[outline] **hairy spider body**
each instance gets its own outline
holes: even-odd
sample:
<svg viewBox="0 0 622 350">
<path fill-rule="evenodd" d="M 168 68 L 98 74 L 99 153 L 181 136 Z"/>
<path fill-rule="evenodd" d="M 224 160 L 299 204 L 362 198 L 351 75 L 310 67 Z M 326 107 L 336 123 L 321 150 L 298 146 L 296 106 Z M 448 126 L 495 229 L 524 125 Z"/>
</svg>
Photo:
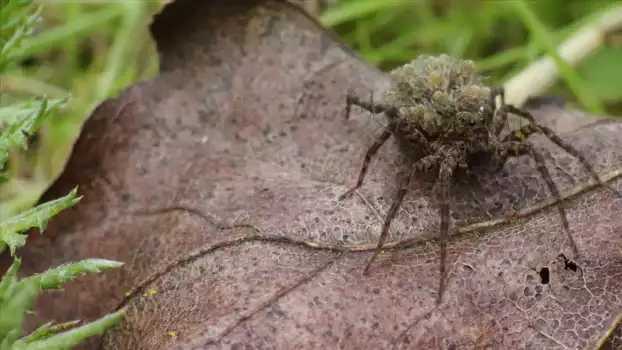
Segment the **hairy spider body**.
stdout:
<svg viewBox="0 0 622 350">
<path fill-rule="evenodd" d="M 385 113 L 388 119 L 388 126 L 366 152 L 356 184 L 338 198 L 342 200 L 361 187 L 371 159 L 392 134 L 403 147 L 422 150 L 424 155 L 411 166 L 410 173 L 401 178 L 396 196 L 385 218 L 377 246 L 364 271 L 367 272 L 383 246 L 392 221 L 403 201 L 412 178 L 419 172 L 437 171 L 435 188 L 440 204 L 440 282 L 437 299 L 437 303 L 441 302 L 446 280 L 446 250 L 449 226 L 449 192 L 454 182 L 456 169 L 470 170 L 473 166 L 471 159 L 484 159 L 491 170 L 500 170 L 509 157 L 530 155 L 553 197 L 565 232 L 573 250 L 578 256 L 578 250 L 571 233 L 559 191 L 545 165 L 543 156 L 532 147 L 526 138 L 535 133 L 542 133 L 558 146 L 579 160 L 597 183 L 603 185 L 598 176 L 582 154 L 555 134 L 551 129 L 536 122 L 529 112 L 505 103 L 503 88 L 487 88 L 476 74 L 474 62 L 467 60 L 461 60 L 446 55 L 434 56 L 423 55 L 391 72 L 392 86 L 387 92 L 387 104 L 378 104 L 362 100 L 352 93 L 347 94 L 345 116 L 349 117 L 351 106 L 356 105 L 373 113 Z M 529 124 L 501 138 L 501 132 L 510 112 L 526 119 Z M 499 106 L 496 101 L 499 96 L 501 101 Z"/>
</svg>

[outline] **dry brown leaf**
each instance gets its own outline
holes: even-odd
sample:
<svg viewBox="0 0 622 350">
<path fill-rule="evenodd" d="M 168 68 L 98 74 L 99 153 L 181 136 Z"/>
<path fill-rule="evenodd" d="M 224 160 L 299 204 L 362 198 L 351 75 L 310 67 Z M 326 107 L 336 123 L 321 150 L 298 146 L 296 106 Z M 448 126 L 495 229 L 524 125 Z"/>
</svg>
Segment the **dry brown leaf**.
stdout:
<svg viewBox="0 0 622 350">
<path fill-rule="evenodd" d="M 585 186 L 589 178 L 575 160 L 538 135 L 532 141 L 544 154 L 558 187 L 579 193 L 568 202 L 569 221 L 582 256 L 572 258 L 555 209 L 541 206 L 550 196 L 528 156 L 511 160 L 500 174 L 484 176 L 456 188 L 452 206 L 456 233 L 449 246 L 449 281 L 442 306 L 434 307 L 438 278 L 438 254 L 434 238 L 438 227 L 437 204 L 428 178 L 414 185 L 393 225 L 391 242 L 407 239 L 411 243 L 407 249 L 386 249 L 367 276 L 362 276 L 363 267 L 376 242 L 384 214 L 394 194 L 401 160 L 394 142 L 387 143 L 373 161 L 359 196 L 338 203 L 337 196 L 355 182 L 364 152 L 384 122 L 355 107 L 349 121 L 342 119 L 346 89 L 351 88 L 360 94 L 380 96 L 388 78 L 365 63 L 295 5 L 282 1 L 174 1 L 157 16 L 151 28 L 161 56 L 161 75 L 136 85 L 98 107 L 86 123 L 64 173 L 44 198 L 58 198 L 76 185 L 85 199 L 53 220 L 43 237 L 36 233 L 22 253 L 22 274 L 30 274 L 69 261 L 97 256 L 127 262 L 121 270 L 83 278 L 66 285 L 64 292 L 44 292 L 38 303 L 38 315 L 30 319 L 30 328 L 47 320 L 93 319 L 127 304 L 131 308 L 123 324 L 85 345 L 104 349 L 239 348 L 252 344 L 255 348 L 442 349 L 562 349 L 593 348 L 615 328 L 622 309 L 620 289 L 622 282 L 622 202 L 608 191 Z M 601 122 L 578 128 L 589 119 L 582 114 L 553 107 L 539 109 L 538 115 L 546 124 L 569 132 L 562 136 L 584 152 L 613 187 L 622 188 L 617 176 L 622 170 L 622 126 L 612 122 Z M 558 256 L 562 251 L 580 267 L 574 272 Z M 546 266 L 550 271 L 550 284 L 542 284 L 539 271 Z M 518 211 L 515 220 L 495 220 L 511 211 Z"/>
</svg>

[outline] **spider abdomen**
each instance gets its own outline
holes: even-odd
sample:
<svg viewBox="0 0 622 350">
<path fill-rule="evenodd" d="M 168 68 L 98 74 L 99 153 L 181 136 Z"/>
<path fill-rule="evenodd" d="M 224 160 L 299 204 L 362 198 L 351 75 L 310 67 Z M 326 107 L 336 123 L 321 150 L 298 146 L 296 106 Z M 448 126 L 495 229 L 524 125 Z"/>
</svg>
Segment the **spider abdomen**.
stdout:
<svg viewBox="0 0 622 350">
<path fill-rule="evenodd" d="M 468 126 L 470 121 L 479 119 L 481 112 L 479 108 L 485 104 L 490 94 L 490 88 L 484 85 L 475 71 L 475 65 L 473 61 L 456 59 L 447 55 L 434 56 L 422 55 L 409 63 L 391 71 L 392 85 L 386 94 L 387 103 L 398 111 L 400 128 L 403 130 L 415 127 L 424 132 L 428 137 L 433 139 L 444 133 L 455 125 L 461 126 L 460 131 L 469 132 L 463 126 Z"/>
</svg>

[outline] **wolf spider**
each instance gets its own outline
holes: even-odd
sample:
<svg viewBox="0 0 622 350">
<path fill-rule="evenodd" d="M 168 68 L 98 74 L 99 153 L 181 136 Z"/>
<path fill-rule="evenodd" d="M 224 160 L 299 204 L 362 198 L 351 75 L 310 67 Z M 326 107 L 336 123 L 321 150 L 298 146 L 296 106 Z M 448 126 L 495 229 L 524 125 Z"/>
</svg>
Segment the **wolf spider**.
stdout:
<svg viewBox="0 0 622 350">
<path fill-rule="evenodd" d="M 383 113 L 388 117 L 388 125 L 379 137 L 367 150 L 356 184 L 338 198 L 343 200 L 361 187 L 371 159 L 392 134 L 407 147 L 420 148 L 425 155 L 413 164 L 409 174 L 401 179 L 396 197 L 386 215 L 376 249 L 365 267 L 364 274 L 368 273 L 370 267 L 383 247 L 390 225 L 402 203 L 414 175 L 419 172 L 437 170 L 437 180 L 435 185 L 440 204 L 440 282 L 436 303 L 442 302 L 446 278 L 446 252 L 450 219 L 449 202 L 449 192 L 454 183 L 455 170 L 460 169 L 470 171 L 476 162 L 484 158 L 492 171 L 499 171 L 510 157 L 530 155 L 555 200 L 561 223 L 575 254 L 580 254 L 572 236 L 559 191 L 545 165 L 544 157 L 526 140 L 533 133 L 541 133 L 562 149 L 579 160 L 591 176 L 599 185 L 603 185 L 598 175 L 582 154 L 555 134 L 553 130 L 538 123 L 530 113 L 505 102 L 504 89 L 500 87 L 486 88 L 472 70 L 465 73 L 464 69 L 456 74 L 463 74 L 462 82 L 442 85 L 440 89 L 426 89 L 426 85 L 419 91 L 411 88 L 416 85 L 412 80 L 403 79 L 393 91 L 399 95 L 397 99 L 406 97 L 410 102 L 403 106 L 396 106 L 395 97 L 392 103 L 375 103 L 362 100 L 350 91 L 346 97 L 345 119 L 349 118 L 351 106 L 356 105 L 374 114 Z M 528 124 L 502 137 L 501 133 L 509 114 L 515 114 L 527 120 Z M 440 121 L 435 124 L 425 124 L 421 106 L 427 103 L 428 111 L 436 111 Z M 459 102 L 451 106 L 442 106 L 450 101 L 435 92 L 441 90 Z M 434 75 L 434 67 L 428 64 L 416 73 Z M 453 61 L 459 64 L 467 64 L 467 68 L 471 67 L 472 61 Z M 442 73 L 424 84 L 438 82 Z M 466 86 L 475 86 L 475 90 L 461 89 Z M 428 103 L 438 99 L 441 104 Z M 418 97 L 407 97 L 414 92 Z M 498 96 L 502 102 L 497 105 Z M 446 55 L 439 59 L 449 59 Z M 455 77 L 448 80 L 455 82 Z M 409 81 L 410 86 L 403 84 Z"/>
</svg>

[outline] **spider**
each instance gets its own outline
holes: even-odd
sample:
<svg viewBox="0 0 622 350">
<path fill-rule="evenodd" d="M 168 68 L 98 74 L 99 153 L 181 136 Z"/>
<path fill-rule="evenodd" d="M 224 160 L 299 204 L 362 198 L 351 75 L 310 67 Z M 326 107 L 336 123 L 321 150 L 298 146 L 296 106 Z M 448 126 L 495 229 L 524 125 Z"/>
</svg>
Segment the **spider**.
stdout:
<svg viewBox="0 0 622 350">
<path fill-rule="evenodd" d="M 437 177 L 434 189 L 440 202 L 440 280 L 436 303 L 440 305 L 445 287 L 446 273 L 446 251 L 450 219 L 449 192 L 454 184 L 457 169 L 469 171 L 483 160 L 488 169 L 498 172 L 510 157 L 531 156 L 537 169 L 554 198 L 563 229 L 575 254 L 580 254 L 572 236 L 559 191 L 545 165 L 544 157 L 526 140 L 533 133 L 541 133 L 562 149 L 579 160 L 598 185 L 604 185 L 593 168 L 582 154 L 547 127 L 538 123 L 530 113 L 505 102 L 505 93 L 502 87 L 487 87 L 476 73 L 474 63 L 469 60 L 461 60 L 444 54 L 439 56 L 421 55 L 409 63 L 390 72 L 392 86 L 387 92 L 387 103 L 375 103 L 361 100 L 353 92 L 348 92 L 346 99 L 345 118 L 349 118 L 351 106 L 356 105 L 374 114 L 385 113 L 389 123 L 379 137 L 366 151 L 356 184 L 338 198 L 343 201 L 361 187 L 371 159 L 392 134 L 399 142 L 400 147 L 423 150 L 424 156 L 412 164 L 409 173 L 400 180 L 397 194 L 384 220 L 377 246 L 362 273 L 367 274 L 372 264 L 383 247 L 390 225 L 403 201 L 413 177 L 420 172 L 436 171 Z M 508 114 L 515 114 L 527 120 L 528 124 L 503 136 L 501 132 L 507 121 Z"/>
</svg>

